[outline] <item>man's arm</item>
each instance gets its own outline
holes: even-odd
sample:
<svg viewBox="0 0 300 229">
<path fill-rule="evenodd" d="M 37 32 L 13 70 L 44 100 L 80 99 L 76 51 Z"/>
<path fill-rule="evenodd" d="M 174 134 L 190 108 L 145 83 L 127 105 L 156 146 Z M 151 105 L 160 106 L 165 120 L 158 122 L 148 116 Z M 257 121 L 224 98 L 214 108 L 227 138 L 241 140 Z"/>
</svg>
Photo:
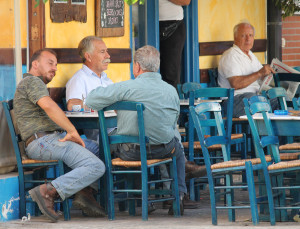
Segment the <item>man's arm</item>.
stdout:
<svg viewBox="0 0 300 229">
<path fill-rule="evenodd" d="M 179 5 L 184 6 L 189 5 L 191 0 L 168 0 L 171 2 L 177 5 Z"/>
<path fill-rule="evenodd" d="M 70 99 L 69 101 L 68 99 L 67 105 L 67 109 L 68 111 L 72 111 L 73 104 L 74 105 L 81 105 L 82 108 L 83 106 L 83 101 L 80 99 Z"/>
<path fill-rule="evenodd" d="M 263 78 L 271 73 L 275 73 L 275 71 L 269 66 L 271 65 L 264 65 L 260 70 L 251 74 L 244 76 L 233 76 L 229 78 L 227 78 L 232 88 L 233 88 L 236 90 L 245 88 L 251 84 L 259 79 L 263 79 Z"/>
<path fill-rule="evenodd" d="M 39 105 L 55 123 L 65 130 L 67 131 L 67 135 L 62 139 L 59 141 L 72 141 L 77 143 L 85 147 L 85 145 L 74 126 L 72 124 L 61 109 L 58 106 L 49 96 L 45 96 L 43 97 L 37 101 L 37 105 Z"/>
</svg>

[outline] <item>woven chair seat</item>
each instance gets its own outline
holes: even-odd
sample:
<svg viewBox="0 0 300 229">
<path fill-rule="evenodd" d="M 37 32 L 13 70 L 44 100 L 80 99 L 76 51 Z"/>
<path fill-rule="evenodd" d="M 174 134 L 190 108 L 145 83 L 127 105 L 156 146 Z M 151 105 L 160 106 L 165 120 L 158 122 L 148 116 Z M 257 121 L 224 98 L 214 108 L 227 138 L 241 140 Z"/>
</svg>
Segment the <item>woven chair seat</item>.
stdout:
<svg viewBox="0 0 300 229">
<path fill-rule="evenodd" d="M 291 168 L 300 166 L 300 160 L 294 160 L 292 161 L 287 161 L 281 162 L 274 164 L 268 166 L 268 170 L 274 170 L 287 168 Z"/>
<path fill-rule="evenodd" d="M 27 164 L 42 163 L 57 162 L 57 160 L 46 160 L 48 161 L 40 160 L 27 159 L 23 160 L 22 159 L 22 164 Z"/>
<path fill-rule="evenodd" d="M 290 143 L 292 144 L 287 144 L 279 146 L 279 150 L 300 150 L 300 143 Z"/>
<path fill-rule="evenodd" d="M 280 153 L 280 159 L 283 160 L 298 160 L 299 156 L 300 156 L 300 152 L 295 152 L 297 153 Z"/>
<path fill-rule="evenodd" d="M 117 166 L 130 167 L 141 167 L 141 161 L 125 161 L 120 158 L 116 158 L 111 160 L 113 166 Z M 172 158 L 166 158 L 162 159 L 155 159 L 147 160 L 147 165 L 155 164 L 156 163 L 171 159 Z"/>
<path fill-rule="evenodd" d="M 254 158 L 252 159 L 247 159 L 239 160 L 227 161 L 218 163 L 211 165 L 211 169 L 213 170 L 216 169 L 229 168 L 233 167 L 244 166 L 246 162 L 247 161 L 251 161 L 253 165 L 254 164 L 259 164 L 261 163 L 261 159 L 259 158 Z M 272 159 L 270 155 L 266 155 L 268 156 L 265 156 L 267 162 L 270 162 Z"/>
<path fill-rule="evenodd" d="M 221 144 L 217 144 L 215 145 L 210 146 L 209 145 L 208 150 L 217 150 L 221 149 Z M 243 134 L 232 134 L 231 137 L 232 140 L 243 138 Z M 201 148 L 200 142 L 199 141 L 195 141 L 194 144 L 194 149 L 200 150 Z M 190 142 L 183 142 L 182 144 L 184 148 L 188 148 L 188 143 Z M 203 137 L 207 138 L 211 136 L 210 135 L 206 135 Z"/>
</svg>

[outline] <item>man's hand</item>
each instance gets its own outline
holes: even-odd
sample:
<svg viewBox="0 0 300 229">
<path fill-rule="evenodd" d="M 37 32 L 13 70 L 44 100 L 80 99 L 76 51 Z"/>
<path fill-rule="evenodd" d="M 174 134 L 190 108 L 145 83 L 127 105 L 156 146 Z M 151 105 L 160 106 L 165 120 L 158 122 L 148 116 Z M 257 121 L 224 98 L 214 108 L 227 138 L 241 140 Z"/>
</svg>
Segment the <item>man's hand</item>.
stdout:
<svg viewBox="0 0 300 229">
<path fill-rule="evenodd" d="M 67 133 L 65 137 L 63 139 L 59 139 L 60 142 L 71 141 L 76 143 L 84 147 L 85 147 L 85 145 L 83 141 L 79 135 L 77 131 L 72 132 L 68 133 Z"/>
<path fill-rule="evenodd" d="M 271 73 L 275 73 L 275 72 L 271 67 L 270 65 L 264 65 L 258 72 L 259 75 L 261 79 L 262 79 Z"/>
</svg>

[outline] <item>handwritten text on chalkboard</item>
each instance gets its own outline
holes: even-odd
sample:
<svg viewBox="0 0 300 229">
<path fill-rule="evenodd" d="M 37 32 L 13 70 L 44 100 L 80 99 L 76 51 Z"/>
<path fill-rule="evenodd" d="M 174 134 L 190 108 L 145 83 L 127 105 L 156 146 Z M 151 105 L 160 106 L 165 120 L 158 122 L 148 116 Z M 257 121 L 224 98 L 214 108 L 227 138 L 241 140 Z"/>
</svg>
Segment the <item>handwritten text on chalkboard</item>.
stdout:
<svg viewBox="0 0 300 229">
<path fill-rule="evenodd" d="M 101 27 L 104 28 L 108 28 L 123 27 L 124 25 L 124 0 L 102 0 L 101 3 Z"/>
</svg>

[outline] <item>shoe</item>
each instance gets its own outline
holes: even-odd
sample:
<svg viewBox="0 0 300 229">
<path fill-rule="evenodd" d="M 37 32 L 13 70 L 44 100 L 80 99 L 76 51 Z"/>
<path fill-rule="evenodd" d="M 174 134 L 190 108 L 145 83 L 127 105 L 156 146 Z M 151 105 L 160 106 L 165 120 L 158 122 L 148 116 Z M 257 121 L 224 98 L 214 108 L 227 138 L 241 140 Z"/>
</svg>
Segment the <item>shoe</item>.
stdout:
<svg viewBox="0 0 300 229">
<path fill-rule="evenodd" d="M 106 216 L 106 215 L 105 211 L 95 199 L 93 195 L 93 189 L 89 187 L 83 189 L 82 190 L 75 194 L 75 197 L 72 204 L 77 208 L 81 209 L 83 213 L 84 214 L 91 217 L 102 217 Z"/>
<path fill-rule="evenodd" d="M 148 214 L 150 214 L 156 210 L 156 209 L 153 203 L 152 203 L 148 205 Z"/>
<path fill-rule="evenodd" d="M 186 163 L 186 167 L 185 179 L 186 181 L 193 178 L 206 176 L 207 174 L 206 168 L 203 164 L 202 166 L 198 165 L 194 162 L 190 162 L 189 164 L 187 161 Z M 188 163 L 188 166 L 187 165 L 187 163 Z M 188 170 L 187 168 L 187 167 L 188 167 Z"/>
<path fill-rule="evenodd" d="M 186 196 L 185 194 L 183 203 L 184 209 L 196 209 L 200 207 L 200 203 L 196 201 L 190 200 L 187 194 Z"/>
<path fill-rule="evenodd" d="M 193 161 L 186 161 L 185 164 L 185 173 L 189 173 L 195 170 L 196 168 L 197 170 L 198 165 Z"/>
<path fill-rule="evenodd" d="M 168 201 L 164 201 L 162 204 L 162 208 L 165 209 L 169 209 L 172 205 L 173 207 L 173 200 L 166 200 Z"/>
<path fill-rule="evenodd" d="M 58 196 L 58 194 L 56 190 L 51 184 L 52 183 L 48 183 L 36 187 L 30 190 L 29 189 L 29 193 L 33 201 L 34 201 L 38 204 L 39 208 L 43 214 L 51 220 L 51 222 L 57 222 L 58 218 L 59 218 L 58 214 L 54 211 L 54 201 Z"/>
<path fill-rule="evenodd" d="M 293 219 L 295 222 L 300 222 L 300 215 L 298 214 L 294 216 Z"/>
<path fill-rule="evenodd" d="M 180 207 L 180 213 L 182 217 L 184 213 L 184 202 L 183 204 L 184 200 L 184 195 L 180 195 L 179 199 Z M 168 212 L 168 215 L 174 215 L 173 206 L 174 205 L 171 205 Z"/>
</svg>

